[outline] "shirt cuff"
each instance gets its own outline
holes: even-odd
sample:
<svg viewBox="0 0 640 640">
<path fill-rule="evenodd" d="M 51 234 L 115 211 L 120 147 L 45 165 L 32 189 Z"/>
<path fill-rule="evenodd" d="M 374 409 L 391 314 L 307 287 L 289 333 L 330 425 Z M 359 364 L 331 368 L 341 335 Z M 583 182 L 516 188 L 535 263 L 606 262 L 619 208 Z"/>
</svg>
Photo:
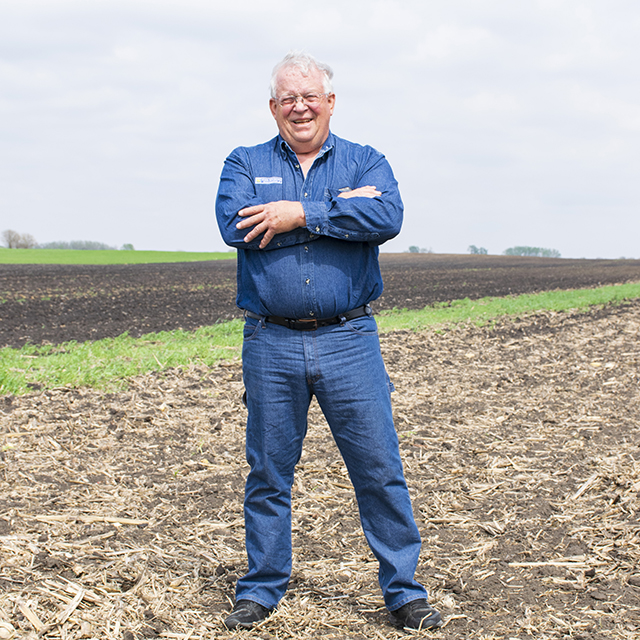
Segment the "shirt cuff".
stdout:
<svg viewBox="0 0 640 640">
<path fill-rule="evenodd" d="M 323 202 L 302 202 L 305 215 L 307 230 L 312 234 L 327 235 L 328 216 L 327 205 Z"/>
</svg>

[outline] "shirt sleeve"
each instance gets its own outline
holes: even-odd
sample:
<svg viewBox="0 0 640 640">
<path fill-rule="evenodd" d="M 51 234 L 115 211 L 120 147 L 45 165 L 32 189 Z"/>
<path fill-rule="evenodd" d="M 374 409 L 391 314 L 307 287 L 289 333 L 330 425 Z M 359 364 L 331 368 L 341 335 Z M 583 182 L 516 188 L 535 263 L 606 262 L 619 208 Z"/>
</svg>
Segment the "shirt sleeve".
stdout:
<svg viewBox="0 0 640 640">
<path fill-rule="evenodd" d="M 396 180 L 389 164 L 384 156 L 371 147 L 363 147 L 358 159 L 350 158 L 347 163 L 357 163 L 356 171 L 345 171 L 346 180 L 353 180 L 353 184 L 347 184 L 340 188 L 329 189 L 323 202 L 316 201 L 302 202 L 306 218 L 306 226 L 310 233 L 342 240 L 358 242 L 366 242 L 372 245 L 379 245 L 396 236 L 400 231 L 403 218 L 403 205 Z M 374 198 L 362 197 L 343 198 L 338 196 L 344 188 L 354 189 L 369 185 L 375 186 L 382 194 Z"/>
<path fill-rule="evenodd" d="M 242 218 L 237 214 L 241 209 L 256 205 L 265 204 L 265 201 L 257 196 L 254 181 L 254 177 L 249 156 L 245 148 L 240 147 L 234 150 L 226 159 L 222 171 L 216 202 L 216 217 L 223 240 L 227 245 L 240 249 L 265 251 L 310 241 L 314 239 L 314 235 L 304 227 L 285 233 L 278 234 L 264 249 L 260 249 L 262 234 L 250 242 L 245 242 L 244 237 L 249 233 L 250 229 L 237 229 L 236 225 Z"/>
</svg>

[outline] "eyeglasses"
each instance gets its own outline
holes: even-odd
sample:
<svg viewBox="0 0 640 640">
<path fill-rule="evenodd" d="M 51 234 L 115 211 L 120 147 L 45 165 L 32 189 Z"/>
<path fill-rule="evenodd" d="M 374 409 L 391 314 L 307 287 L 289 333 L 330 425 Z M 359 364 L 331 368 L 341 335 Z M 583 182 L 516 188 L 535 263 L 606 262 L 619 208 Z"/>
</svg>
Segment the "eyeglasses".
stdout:
<svg viewBox="0 0 640 640">
<path fill-rule="evenodd" d="M 288 108 L 292 107 L 300 101 L 305 105 L 312 107 L 317 106 L 320 102 L 322 98 L 329 95 L 328 93 L 307 93 L 309 94 L 295 96 L 291 95 L 285 96 L 276 100 L 277 103 L 283 108 Z"/>
</svg>

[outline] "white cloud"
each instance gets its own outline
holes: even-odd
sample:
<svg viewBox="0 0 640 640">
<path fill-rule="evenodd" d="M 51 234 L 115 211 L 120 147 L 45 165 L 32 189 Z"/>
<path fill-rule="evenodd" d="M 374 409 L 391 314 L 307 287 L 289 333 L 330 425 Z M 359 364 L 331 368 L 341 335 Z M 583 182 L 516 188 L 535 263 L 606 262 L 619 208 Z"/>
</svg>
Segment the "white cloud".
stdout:
<svg viewBox="0 0 640 640">
<path fill-rule="evenodd" d="M 413 51 L 408 57 L 409 62 L 419 62 L 431 59 L 441 60 L 447 58 L 465 58 L 471 55 L 476 55 L 491 43 L 493 39 L 491 33 L 485 29 L 477 27 L 465 27 L 455 24 L 444 24 L 438 26 L 435 30 L 426 33 L 423 40 L 418 43 Z"/>
<path fill-rule="evenodd" d="M 385 248 L 401 250 L 414 243 L 441 251 L 464 252 L 470 243 L 498 252 L 515 244 L 548 245 L 574 256 L 635 255 L 640 226 L 637 180 L 640 116 L 638 75 L 640 6 L 630 0 L 606 3 L 584 0 L 517 2 L 510 0 L 404 0 L 331 0 L 305 8 L 292 0 L 185 1 L 125 0 L 4 0 L 0 12 L 0 225 L 31 233 L 40 241 L 81 238 L 160 249 L 222 249 L 213 218 L 213 205 L 221 163 L 232 147 L 264 141 L 276 132 L 267 104 L 270 68 L 291 48 L 305 48 L 333 66 L 338 100 L 333 129 L 340 135 L 376 146 L 388 156 L 401 183 L 407 213 L 404 233 Z"/>
</svg>

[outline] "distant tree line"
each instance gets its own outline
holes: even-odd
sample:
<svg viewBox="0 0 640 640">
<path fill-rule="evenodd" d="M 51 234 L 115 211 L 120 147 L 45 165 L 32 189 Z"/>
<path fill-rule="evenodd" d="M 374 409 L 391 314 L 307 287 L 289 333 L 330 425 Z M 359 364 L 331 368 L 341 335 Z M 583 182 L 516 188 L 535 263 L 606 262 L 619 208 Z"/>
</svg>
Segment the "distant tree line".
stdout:
<svg viewBox="0 0 640 640">
<path fill-rule="evenodd" d="M 560 252 L 555 249 L 551 249 L 536 247 L 522 246 L 510 247 L 503 252 L 504 255 L 517 256 L 549 257 L 554 258 L 560 258 L 561 256 Z"/>
<path fill-rule="evenodd" d="M 92 241 L 79 241 L 78 240 L 69 242 L 63 241 L 50 242 L 48 243 L 40 244 L 35 248 L 48 249 L 79 250 L 116 250 L 118 247 L 110 246 L 104 243 Z"/>
<path fill-rule="evenodd" d="M 515 256 L 526 256 L 541 257 L 560 258 L 561 254 L 558 250 L 538 247 L 521 246 L 517 246 L 506 249 L 502 255 Z M 467 250 L 469 254 L 478 255 L 488 255 L 488 250 L 484 247 L 479 247 L 475 245 L 470 245 Z M 424 249 L 414 245 L 409 247 L 408 253 L 432 253 L 432 249 Z"/>
<path fill-rule="evenodd" d="M 111 246 L 104 243 L 92 241 L 61 241 L 38 244 L 33 236 L 29 234 L 21 234 L 13 230 L 6 230 L 1 233 L 4 246 L 10 249 L 18 248 L 35 249 L 85 250 L 117 250 L 117 247 Z M 127 243 L 122 246 L 120 250 L 127 250 L 131 251 L 135 250 L 133 244 Z"/>
<path fill-rule="evenodd" d="M 29 234 L 21 234 L 13 230 L 8 229 L 2 232 L 2 238 L 5 246 L 10 249 L 17 248 L 34 248 L 36 244 L 35 238 Z"/>
<path fill-rule="evenodd" d="M 537 247 L 521 246 L 517 246 L 506 249 L 503 253 L 503 255 L 514 256 L 522 256 L 545 257 L 560 258 L 561 256 L 560 252 L 554 249 L 550 249 Z M 478 247 L 475 245 L 470 245 L 468 248 L 468 253 L 476 255 L 487 255 L 488 253 L 487 249 L 483 247 Z"/>
</svg>

